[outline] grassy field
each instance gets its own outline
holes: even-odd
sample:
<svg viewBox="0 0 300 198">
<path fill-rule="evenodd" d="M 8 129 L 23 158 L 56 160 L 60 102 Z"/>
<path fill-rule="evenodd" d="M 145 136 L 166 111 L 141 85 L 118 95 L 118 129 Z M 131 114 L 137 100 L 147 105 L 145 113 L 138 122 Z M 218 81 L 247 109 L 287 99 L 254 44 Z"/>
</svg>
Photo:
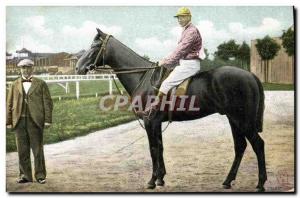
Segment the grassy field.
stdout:
<svg viewBox="0 0 300 198">
<path fill-rule="evenodd" d="M 107 94 L 109 90 L 109 86 L 108 81 L 81 81 L 80 84 L 80 97 L 92 97 L 96 95 L 96 93 L 99 95 L 103 95 Z M 53 99 L 57 99 L 61 96 L 61 99 L 73 99 L 76 97 L 76 93 L 75 82 L 70 82 L 72 83 L 69 83 L 70 92 L 66 94 L 64 88 L 60 86 L 57 84 L 50 84 L 48 85 Z M 267 83 L 263 83 L 264 90 L 293 90 L 295 85 L 291 84 L 281 84 Z M 124 89 L 122 85 L 118 80 L 117 83 L 118 85 L 123 91 Z M 116 92 L 117 90 L 113 82 L 113 91 Z"/>
<path fill-rule="evenodd" d="M 279 91 L 280 90 L 292 90 L 290 91 L 294 90 L 294 85 L 292 84 L 281 84 L 267 83 L 263 83 L 264 90 L 271 90 L 269 91 L 275 90 Z"/>
<path fill-rule="evenodd" d="M 104 95 L 108 93 L 109 91 L 109 82 L 107 81 L 81 81 L 79 85 L 80 89 L 80 97 L 92 97 L 96 95 L 96 93 L 99 95 Z M 61 96 L 61 99 L 72 99 L 76 98 L 76 87 L 75 82 L 71 82 L 70 84 L 69 82 L 69 93 L 65 93 L 65 89 L 57 84 L 49 84 L 48 86 L 51 93 L 51 95 L 53 99 L 57 99 Z M 124 89 L 122 85 L 119 81 L 116 81 L 121 90 L 125 90 Z M 116 92 L 117 90 L 113 82 L 113 91 Z"/>
<path fill-rule="evenodd" d="M 99 95 L 103 95 L 107 93 L 108 93 L 108 82 L 104 81 L 82 81 L 84 82 L 80 82 L 80 96 L 95 96 L 96 92 Z M 75 83 L 70 83 L 70 93 L 66 94 L 64 89 L 60 86 L 56 84 L 50 84 L 49 87 L 51 94 L 52 98 L 58 98 L 56 97 L 61 96 L 63 98 L 75 98 Z M 294 88 L 293 84 L 281 84 L 267 83 L 263 83 L 264 90 L 293 90 Z M 124 90 L 123 86 L 117 81 L 118 82 L 118 86 L 123 90 Z M 116 92 L 116 89 L 114 83 L 113 86 L 113 91 Z"/>
</svg>

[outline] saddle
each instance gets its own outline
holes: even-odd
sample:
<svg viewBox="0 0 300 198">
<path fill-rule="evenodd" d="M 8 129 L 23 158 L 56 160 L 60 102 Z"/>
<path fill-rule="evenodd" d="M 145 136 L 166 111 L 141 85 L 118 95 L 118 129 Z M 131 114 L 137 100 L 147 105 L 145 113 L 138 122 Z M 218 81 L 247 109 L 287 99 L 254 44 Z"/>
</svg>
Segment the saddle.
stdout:
<svg viewBox="0 0 300 198">
<path fill-rule="evenodd" d="M 163 67 L 159 67 L 157 72 L 155 69 L 150 79 L 150 82 L 153 88 L 158 92 L 159 89 L 161 84 L 169 75 L 172 71 L 173 70 L 169 70 Z M 175 87 L 168 93 L 170 94 L 169 97 L 171 97 L 171 95 L 180 96 L 185 95 L 190 82 L 190 79 L 192 78 L 189 78 L 185 80 L 180 84 L 176 87 Z M 172 121 L 172 111 L 168 111 L 168 118 L 170 124 Z"/>
<path fill-rule="evenodd" d="M 169 70 L 164 67 L 160 67 L 159 66 L 158 71 L 154 71 L 153 75 L 151 77 L 151 84 L 153 88 L 157 91 L 158 91 L 160 86 L 162 83 L 169 75 L 172 71 L 173 70 Z M 189 78 L 183 81 L 183 82 L 173 89 L 175 89 L 175 95 L 178 96 L 185 95 L 190 82 L 190 79 L 192 78 Z"/>
</svg>

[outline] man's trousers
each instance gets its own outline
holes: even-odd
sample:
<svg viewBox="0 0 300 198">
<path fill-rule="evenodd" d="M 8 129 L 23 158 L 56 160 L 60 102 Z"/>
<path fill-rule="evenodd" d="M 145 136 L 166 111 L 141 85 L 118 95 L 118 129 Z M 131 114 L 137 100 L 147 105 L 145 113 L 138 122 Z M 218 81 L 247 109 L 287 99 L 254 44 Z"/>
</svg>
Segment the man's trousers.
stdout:
<svg viewBox="0 0 300 198">
<path fill-rule="evenodd" d="M 18 150 L 20 178 L 24 178 L 32 182 L 32 173 L 30 153 L 31 148 L 33 153 L 34 158 L 35 176 L 36 180 L 41 179 L 46 179 L 46 172 L 44 155 L 43 146 L 43 130 L 38 127 L 34 122 L 30 116 L 25 117 L 21 117 L 17 125 L 14 130 L 15 131 L 16 139 L 17 150 Z"/>
<path fill-rule="evenodd" d="M 162 83 L 160 87 L 159 91 L 165 94 L 166 94 L 174 87 L 180 84 L 186 79 L 200 72 L 200 60 L 198 59 L 194 59 L 192 60 L 180 60 L 180 65 L 176 66 L 172 72 L 170 74 Z"/>
</svg>

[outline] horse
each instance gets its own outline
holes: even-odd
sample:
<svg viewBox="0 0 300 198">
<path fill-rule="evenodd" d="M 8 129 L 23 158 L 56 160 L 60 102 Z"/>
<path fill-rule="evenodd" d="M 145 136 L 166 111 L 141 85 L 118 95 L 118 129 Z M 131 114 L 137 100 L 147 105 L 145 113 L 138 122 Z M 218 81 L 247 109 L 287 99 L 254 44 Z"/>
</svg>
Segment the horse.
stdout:
<svg viewBox="0 0 300 198">
<path fill-rule="evenodd" d="M 252 73 L 234 66 L 224 66 L 209 70 L 200 72 L 191 78 L 189 86 L 186 92 L 188 96 L 196 95 L 199 98 L 198 103 L 200 110 L 195 112 L 185 111 L 174 111 L 172 115 L 172 121 L 192 120 L 202 118 L 215 113 L 219 113 L 227 116 L 231 128 L 234 144 L 235 157 L 230 170 L 223 184 L 223 188 L 231 188 L 232 183 L 236 178 L 237 172 L 247 145 L 246 138 L 249 141 L 256 155 L 258 164 L 258 183 L 255 190 L 259 192 L 265 191 L 264 185 L 267 179 L 265 160 L 264 142 L 259 134 L 263 129 L 264 97 L 264 91 L 260 80 Z M 96 67 L 104 69 L 107 64 L 113 70 L 129 95 L 132 97 L 138 93 L 144 96 L 155 95 L 155 90 L 151 83 L 151 69 L 156 74 L 159 69 L 155 68 L 154 63 L 139 55 L 112 36 L 107 34 L 97 28 L 97 33 L 93 40 L 91 47 L 81 56 L 76 65 L 76 73 L 83 75 Z M 163 154 L 162 127 L 162 122 L 168 121 L 169 116 L 169 112 L 163 111 L 159 111 L 152 119 L 146 119 L 142 116 L 138 114 L 138 118 L 143 120 L 144 126 L 147 134 L 152 162 L 152 175 L 146 187 L 153 190 L 156 186 L 164 186 L 165 182 L 164 177 L 166 173 Z"/>
</svg>

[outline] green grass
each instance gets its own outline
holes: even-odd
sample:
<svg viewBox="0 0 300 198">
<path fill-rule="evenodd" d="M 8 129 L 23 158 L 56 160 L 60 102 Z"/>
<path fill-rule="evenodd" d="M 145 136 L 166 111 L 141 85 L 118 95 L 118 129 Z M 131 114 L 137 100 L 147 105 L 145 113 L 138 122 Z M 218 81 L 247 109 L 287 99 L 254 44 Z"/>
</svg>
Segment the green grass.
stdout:
<svg viewBox="0 0 300 198">
<path fill-rule="evenodd" d="M 82 98 L 78 100 L 70 100 L 54 101 L 53 122 L 52 126 L 48 129 L 44 129 L 44 143 L 47 144 L 58 142 L 76 137 L 85 135 L 100 129 L 102 129 L 118 125 L 119 124 L 134 120 L 134 116 L 132 112 L 128 111 L 124 108 L 118 111 L 103 111 L 99 109 L 99 98 Z M 15 138 L 14 134 L 11 130 L 7 130 L 6 143 L 6 148 L 7 152 L 16 151 Z"/>
<path fill-rule="evenodd" d="M 263 83 L 263 86 L 265 91 L 268 90 L 272 90 L 276 91 L 274 90 L 278 91 L 283 90 L 281 91 L 288 90 L 293 91 L 294 89 L 294 85 L 292 84 L 283 84 L 267 83 Z"/>
<path fill-rule="evenodd" d="M 79 83 L 80 91 L 80 96 L 87 96 L 85 95 L 94 96 L 97 92 L 100 96 L 109 92 L 109 81 L 82 81 Z M 48 86 L 52 97 L 55 98 L 60 96 L 63 97 L 75 97 L 76 95 L 76 86 L 75 82 L 70 82 L 69 84 L 69 88 L 70 92 L 69 93 L 65 93 L 65 89 L 59 85 L 57 84 L 49 84 Z M 123 91 L 124 89 L 120 82 L 118 80 L 117 83 L 118 85 Z M 116 91 L 116 88 L 113 82 L 113 91 Z"/>
</svg>

